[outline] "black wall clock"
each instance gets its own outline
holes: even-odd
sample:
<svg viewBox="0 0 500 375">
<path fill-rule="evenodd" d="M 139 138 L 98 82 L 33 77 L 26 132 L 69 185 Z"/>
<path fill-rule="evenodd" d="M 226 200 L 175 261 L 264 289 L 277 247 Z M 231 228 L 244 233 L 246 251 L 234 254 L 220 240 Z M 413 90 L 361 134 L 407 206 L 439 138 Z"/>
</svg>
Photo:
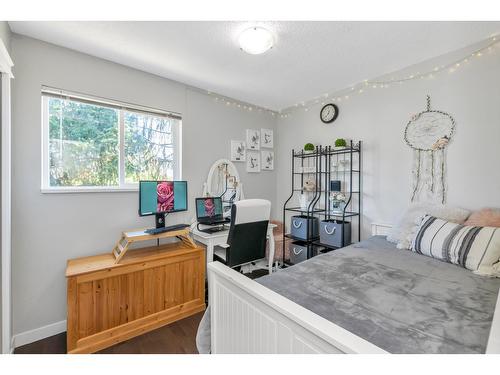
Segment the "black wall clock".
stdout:
<svg viewBox="0 0 500 375">
<path fill-rule="evenodd" d="M 320 112 L 320 118 L 322 122 L 326 123 L 330 123 L 334 121 L 335 121 L 338 116 L 339 111 L 337 105 L 332 103 L 329 103 L 322 107 L 321 111 Z"/>
</svg>

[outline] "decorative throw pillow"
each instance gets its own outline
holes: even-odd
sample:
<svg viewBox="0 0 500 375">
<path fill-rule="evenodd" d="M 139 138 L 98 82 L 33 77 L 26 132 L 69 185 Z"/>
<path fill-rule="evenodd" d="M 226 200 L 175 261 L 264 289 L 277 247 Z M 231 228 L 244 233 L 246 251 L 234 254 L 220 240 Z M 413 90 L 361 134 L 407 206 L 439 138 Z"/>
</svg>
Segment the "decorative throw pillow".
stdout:
<svg viewBox="0 0 500 375">
<path fill-rule="evenodd" d="M 481 226 L 500 227 L 500 209 L 488 208 L 484 208 L 480 210 L 473 212 L 463 225 L 476 226 Z"/>
<path fill-rule="evenodd" d="M 468 226 L 454 223 L 434 217 L 426 214 L 419 227 L 417 233 L 412 243 L 412 251 L 451 263 L 456 264 L 482 275 L 500 277 L 500 228 L 488 227 Z"/>
<path fill-rule="evenodd" d="M 423 217 L 428 214 L 442 219 L 456 223 L 461 224 L 466 220 L 470 213 L 471 212 L 463 208 L 446 206 L 441 204 L 423 203 L 417 203 L 410 206 L 397 225 L 392 228 L 386 239 L 390 242 L 397 243 L 397 247 L 400 249 L 410 249 L 412 241 Z"/>
</svg>

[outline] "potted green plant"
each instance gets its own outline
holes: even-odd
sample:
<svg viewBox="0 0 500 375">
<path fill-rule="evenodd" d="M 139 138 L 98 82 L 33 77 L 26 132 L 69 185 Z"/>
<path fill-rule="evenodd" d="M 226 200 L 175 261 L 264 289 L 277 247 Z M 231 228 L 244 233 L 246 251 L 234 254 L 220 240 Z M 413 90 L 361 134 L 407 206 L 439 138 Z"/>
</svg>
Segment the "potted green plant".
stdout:
<svg viewBox="0 0 500 375">
<path fill-rule="evenodd" d="M 336 139 L 334 144 L 336 149 L 341 149 L 347 147 L 347 142 L 346 140 L 342 138 L 337 138 L 339 139 Z"/>
<path fill-rule="evenodd" d="M 312 143 L 308 143 L 304 145 L 304 152 L 306 153 L 310 153 L 314 152 L 315 148 L 315 147 Z"/>
</svg>

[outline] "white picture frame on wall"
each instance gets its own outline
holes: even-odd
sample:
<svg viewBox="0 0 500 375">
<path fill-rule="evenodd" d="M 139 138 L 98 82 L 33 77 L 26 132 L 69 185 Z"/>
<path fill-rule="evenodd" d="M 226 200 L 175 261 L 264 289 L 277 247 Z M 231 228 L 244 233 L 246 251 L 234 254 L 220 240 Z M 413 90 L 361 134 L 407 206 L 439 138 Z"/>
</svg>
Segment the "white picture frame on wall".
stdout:
<svg viewBox="0 0 500 375">
<path fill-rule="evenodd" d="M 246 143 L 243 141 L 235 140 L 231 140 L 231 155 L 230 160 L 234 162 L 245 162 L 246 160 Z"/>
<path fill-rule="evenodd" d="M 260 131 L 256 129 L 246 129 L 246 142 L 247 150 L 260 150 Z"/>
<path fill-rule="evenodd" d="M 261 169 L 270 171 L 274 170 L 274 152 L 270 150 L 262 150 L 261 153 Z"/>
<path fill-rule="evenodd" d="M 274 147 L 274 143 L 273 130 L 271 129 L 266 129 L 262 128 L 261 131 L 260 137 L 261 143 L 261 147 L 264 148 L 272 148 Z"/>
<path fill-rule="evenodd" d="M 252 173 L 256 173 L 260 172 L 261 168 L 260 152 L 251 151 L 247 151 L 246 164 L 246 168 L 247 172 Z"/>
</svg>

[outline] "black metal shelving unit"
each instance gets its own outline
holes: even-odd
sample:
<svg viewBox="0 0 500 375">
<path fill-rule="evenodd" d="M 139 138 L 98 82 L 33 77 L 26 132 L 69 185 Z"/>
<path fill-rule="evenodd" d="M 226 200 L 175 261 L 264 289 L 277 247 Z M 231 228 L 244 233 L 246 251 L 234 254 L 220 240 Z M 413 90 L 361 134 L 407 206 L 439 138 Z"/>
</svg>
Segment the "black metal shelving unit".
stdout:
<svg viewBox="0 0 500 375">
<path fill-rule="evenodd" d="M 314 151 L 308 152 L 292 150 L 291 161 L 291 193 L 283 206 L 283 224 L 288 223 L 289 214 L 299 213 L 308 217 L 317 217 L 321 220 L 339 220 L 343 222 L 357 220 L 357 240 L 361 241 L 361 211 L 362 189 L 361 168 L 362 164 L 361 141 L 355 143 L 351 140 L 347 147 L 337 149 L 331 146 L 316 146 Z M 292 264 L 286 258 L 285 248 L 286 244 L 285 238 L 301 241 L 308 245 L 315 246 L 322 252 L 333 250 L 337 248 L 320 243 L 318 238 L 312 238 L 313 230 L 312 225 L 307 225 L 307 232 L 309 240 L 298 239 L 286 233 L 283 234 L 283 256 L 282 263 L 285 267 Z M 332 179 L 341 181 L 342 191 L 346 197 L 346 203 L 342 212 L 332 212 L 330 205 L 330 183 Z M 315 190 L 311 192 L 312 197 L 306 209 L 291 204 L 293 198 L 304 193 L 302 188 L 306 178 L 315 180 Z M 344 234 L 342 230 L 342 247 L 350 244 L 345 243 Z M 343 170 L 338 170 L 341 164 Z M 301 171 L 296 171 L 299 166 Z M 308 168 L 305 172 L 304 167 Z"/>
</svg>

